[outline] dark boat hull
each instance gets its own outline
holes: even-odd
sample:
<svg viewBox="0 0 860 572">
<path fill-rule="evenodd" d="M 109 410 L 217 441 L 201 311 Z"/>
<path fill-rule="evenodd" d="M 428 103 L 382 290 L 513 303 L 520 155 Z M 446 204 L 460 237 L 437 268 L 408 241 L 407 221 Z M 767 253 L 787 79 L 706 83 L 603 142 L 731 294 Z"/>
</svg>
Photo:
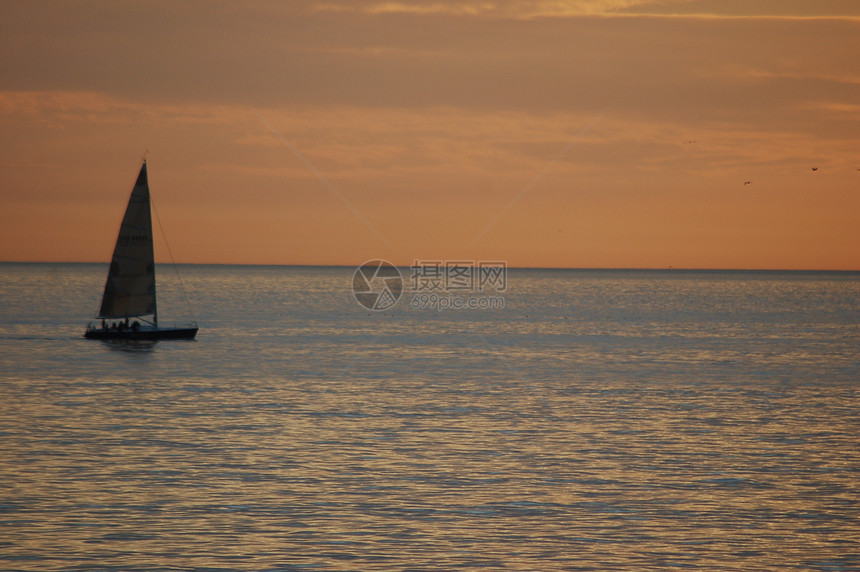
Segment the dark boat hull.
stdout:
<svg viewBox="0 0 860 572">
<path fill-rule="evenodd" d="M 115 340 L 149 340 L 172 339 L 193 339 L 196 335 L 198 331 L 198 327 L 190 327 L 186 328 L 153 328 L 143 329 L 136 331 L 132 329 L 116 330 L 112 330 L 92 329 L 85 332 L 84 337 L 90 339 Z"/>
</svg>

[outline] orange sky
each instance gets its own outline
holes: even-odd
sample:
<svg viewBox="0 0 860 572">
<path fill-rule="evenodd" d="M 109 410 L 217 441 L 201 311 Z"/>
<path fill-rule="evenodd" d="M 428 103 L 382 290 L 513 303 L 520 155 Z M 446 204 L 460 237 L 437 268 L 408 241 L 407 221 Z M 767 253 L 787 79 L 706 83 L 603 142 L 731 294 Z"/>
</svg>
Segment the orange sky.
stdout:
<svg viewBox="0 0 860 572">
<path fill-rule="evenodd" d="M 148 151 L 150 187 L 177 261 L 264 264 L 354 264 L 381 257 L 403 265 L 418 260 L 506 260 L 510 266 L 860 269 L 860 4 L 854 0 L 610 0 L 381 2 L 372 0 L 309 0 L 286 3 L 213 1 L 209 2 L 33 2 L 4 4 L 0 30 L 0 261 L 107 261 L 142 155 Z M 169 257 L 157 242 L 157 258 Z"/>
</svg>

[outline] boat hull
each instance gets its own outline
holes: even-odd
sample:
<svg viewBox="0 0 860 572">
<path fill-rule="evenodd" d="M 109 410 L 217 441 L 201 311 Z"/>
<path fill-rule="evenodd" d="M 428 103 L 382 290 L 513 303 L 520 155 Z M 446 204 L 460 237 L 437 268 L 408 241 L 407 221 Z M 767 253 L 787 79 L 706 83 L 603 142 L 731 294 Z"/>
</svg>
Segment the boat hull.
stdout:
<svg viewBox="0 0 860 572">
<path fill-rule="evenodd" d="M 85 332 L 84 337 L 88 339 L 115 340 L 149 340 L 172 339 L 194 339 L 198 331 L 198 327 L 188 327 L 186 328 L 149 328 L 136 331 L 132 329 L 125 329 L 121 331 L 115 330 L 92 329 Z"/>
</svg>

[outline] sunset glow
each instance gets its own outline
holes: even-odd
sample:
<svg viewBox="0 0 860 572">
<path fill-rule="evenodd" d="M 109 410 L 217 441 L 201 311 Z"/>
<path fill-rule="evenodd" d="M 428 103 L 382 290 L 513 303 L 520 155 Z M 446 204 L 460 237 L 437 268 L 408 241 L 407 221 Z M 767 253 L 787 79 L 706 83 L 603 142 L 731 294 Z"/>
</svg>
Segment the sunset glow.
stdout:
<svg viewBox="0 0 860 572">
<path fill-rule="evenodd" d="M 836 0 L 763 2 L 616 0 L 532 2 L 400 2 L 310 0 L 290 3 L 15 3 L 6 5 L 0 27 L 0 176 L 0 261 L 108 261 L 127 197 L 146 153 L 153 198 L 177 262 L 351 265 L 379 257 L 405 266 L 416 259 L 506 260 L 509 266 L 564 267 L 860 269 L 860 4 Z M 168 261 L 167 252 L 156 243 L 157 258 Z"/>
</svg>

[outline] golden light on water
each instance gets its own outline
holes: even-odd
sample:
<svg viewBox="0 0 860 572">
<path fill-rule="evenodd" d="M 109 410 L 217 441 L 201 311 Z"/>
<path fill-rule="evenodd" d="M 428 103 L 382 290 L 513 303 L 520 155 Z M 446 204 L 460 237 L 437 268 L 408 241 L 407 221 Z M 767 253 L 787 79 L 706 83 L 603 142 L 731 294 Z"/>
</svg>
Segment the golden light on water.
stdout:
<svg viewBox="0 0 860 572">
<path fill-rule="evenodd" d="M 110 381 L 78 392 L 78 416 L 55 415 L 74 404 L 52 405 L 41 395 L 21 404 L 21 422 L 39 424 L 33 436 L 7 449 L 6 476 L 43 531 L 19 522 L 19 540 L 7 555 L 68 552 L 83 560 L 120 557 L 130 566 L 214 566 L 239 558 L 246 565 L 273 567 L 286 564 L 371 569 L 399 561 L 434 567 L 503 565 L 511 568 L 632 565 L 718 566 L 748 560 L 763 568 L 827 559 L 840 544 L 849 543 L 857 528 L 832 518 L 852 502 L 846 436 L 851 434 L 852 418 L 829 415 L 813 420 L 806 410 L 838 412 L 844 391 L 798 390 L 792 397 L 734 388 L 717 395 L 690 390 L 579 386 L 560 381 L 529 389 L 508 378 L 503 391 L 484 380 L 465 380 L 455 388 L 415 376 L 396 379 L 315 382 L 286 388 L 278 379 L 211 389 L 197 380 L 175 387 L 147 382 L 122 392 Z M 451 392 L 469 397 L 460 404 L 450 401 Z"/>
</svg>

